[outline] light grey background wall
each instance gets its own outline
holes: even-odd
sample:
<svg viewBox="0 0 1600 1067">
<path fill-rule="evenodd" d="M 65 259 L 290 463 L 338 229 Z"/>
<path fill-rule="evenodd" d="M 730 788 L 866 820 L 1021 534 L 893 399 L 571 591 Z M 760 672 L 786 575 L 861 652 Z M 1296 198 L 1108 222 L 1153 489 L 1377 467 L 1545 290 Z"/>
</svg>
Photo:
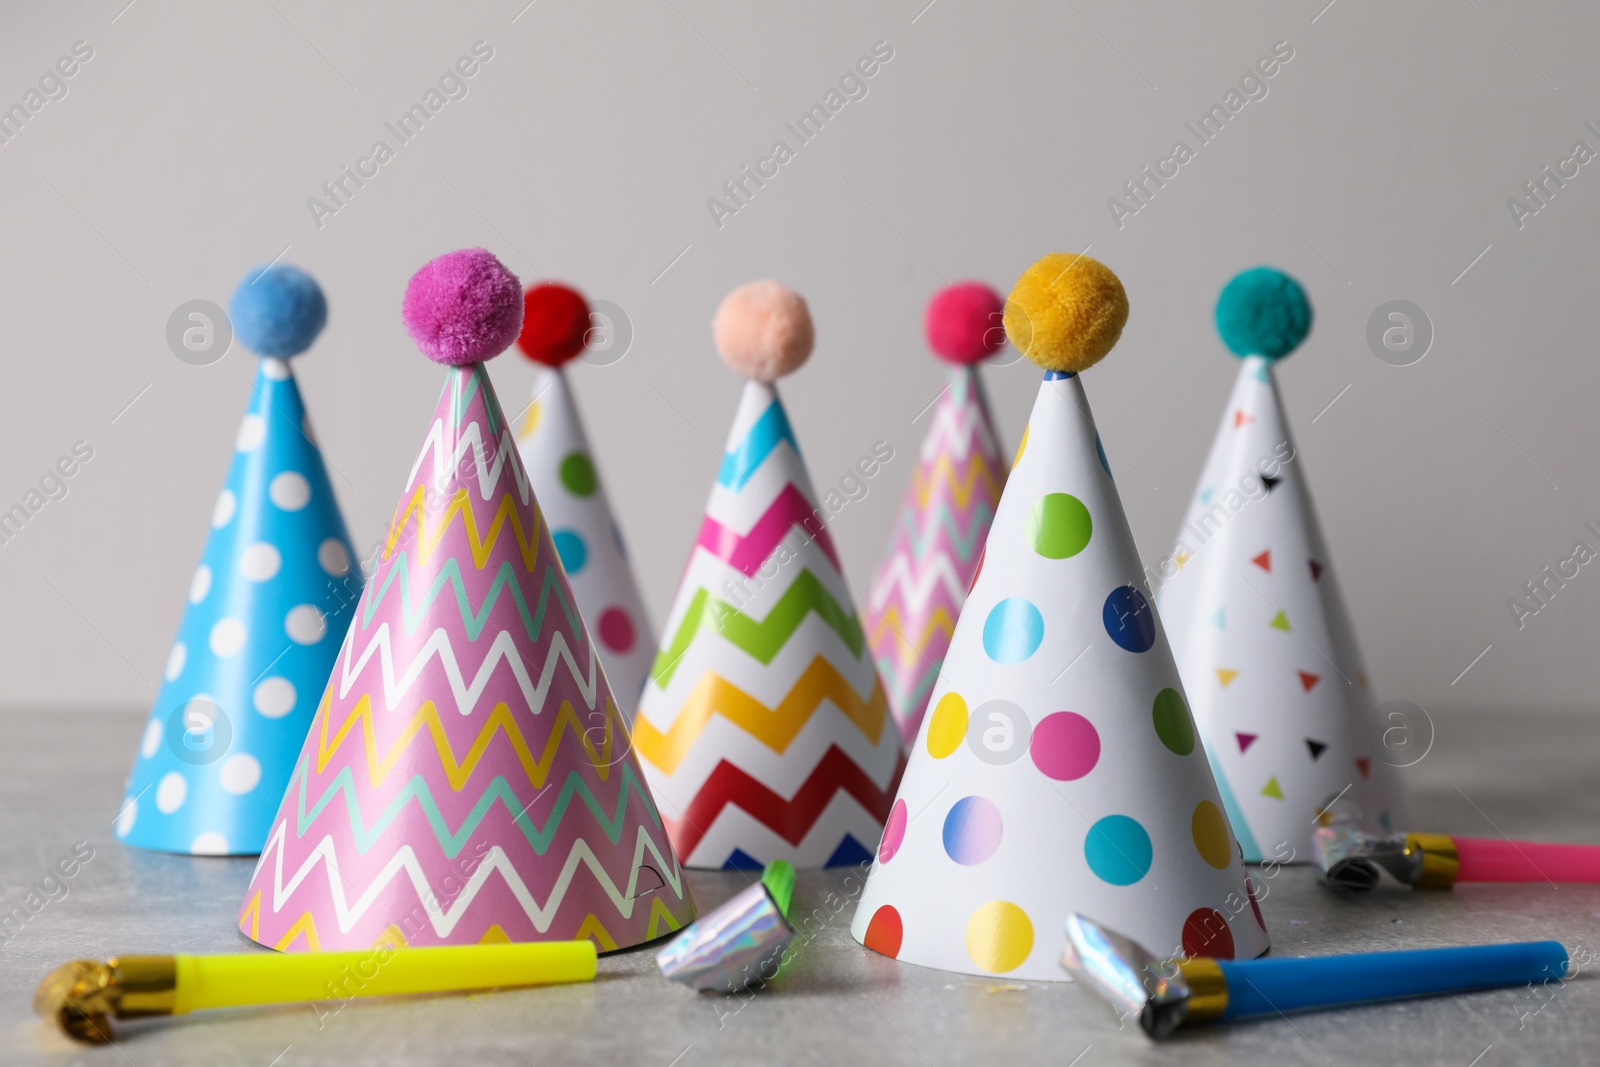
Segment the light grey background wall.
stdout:
<svg viewBox="0 0 1600 1067">
<path fill-rule="evenodd" d="M 397 305 L 410 272 L 441 251 L 482 243 L 524 276 L 564 279 L 625 309 L 635 337 L 624 360 L 571 373 L 656 620 L 666 611 L 711 481 L 740 384 L 713 356 L 707 322 L 721 294 L 749 278 L 775 275 L 808 296 L 819 331 L 816 356 L 785 388 L 816 482 L 832 482 L 880 437 L 902 456 L 835 523 L 848 573 L 863 588 L 908 477 L 925 407 L 941 379 L 920 338 L 923 302 L 944 281 L 980 277 L 1004 290 L 1038 254 L 1089 249 L 1123 277 L 1133 308 L 1120 348 L 1085 378 L 1145 557 L 1167 551 L 1234 375 L 1209 320 L 1216 291 L 1237 269 L 1267 261 L 1301 277 L 1317 306 L 1316 332 L 1280 376 L 1302 452 L 1380 693 L 1425 705 L 1590 705 L 1600 689 L 1600 564 L 1587 566 L 1519 631 L 1507 600 L 1600 527 L 1596 272 L 1600 163 L 1585 165 L 1519 226 L 1506 202 L 1582 142 L 1600 151 L 1600 15 L 1590 3 L 1498 0 L 979 3 L 974 0 L 752 4 L 696 0 L 323 4 L 303 0 L 105 3 L 7 4 L 0 18 L 0 105 L 18 101 L 79 40 L 94 54 L 0 151 L 0 313 L 5 388 L 0 426 L 0 511 L 16 502 L 80 439 L 95 456 L 0 552 L 0 705 L 145 705 L 151 700 L 248 393 L 254 359 L 237 348 L 212 367 L 184 365 L 164 340 L 172 309 L 195 297 L 223 303 L 246 268 L 279 254 L 317 275 L 332 302 L 329 328 L 297 368 L 357 544 L 381 537 L 435 399 L 439 376 L 405 338 Z M 306 200 L 358 158 L 478 40 L 493 59 L 336 214 L 314 221 Z M 1387 366 L 1368 349 L 1367 319 L 1390 299 L 1413 300 L 1433 323 L 1432 350 L 1412 367 Z M 784 130 L 880 40 L 894 56 L 808 145 Z M 1209 145 L 1186 131 L 1279 41 L 1294 54 Z M 738 213 L 716 224 L 706 200 L 783 138 L 797 153 Z M 1197 152 L 1121 226 L 1107 201 L 1182 138 Z M 986 372 L 1007 446 L 1014 448 L 1037 383 L 1026 364 Z M 508 407 L 527 395 L 532 370 L 512 353 L 492 366 Z"/>
</svg>

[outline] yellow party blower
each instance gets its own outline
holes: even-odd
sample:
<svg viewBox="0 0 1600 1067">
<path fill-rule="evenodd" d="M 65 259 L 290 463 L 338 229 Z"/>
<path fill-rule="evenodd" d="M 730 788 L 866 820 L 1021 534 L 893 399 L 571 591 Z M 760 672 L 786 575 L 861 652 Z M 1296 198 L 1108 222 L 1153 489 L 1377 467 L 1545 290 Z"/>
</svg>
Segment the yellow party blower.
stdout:
<svg viewBox="0 0 1600 1067">
<path fill-rule="evenodd" d="M 33 1001 L 36 1014 L 54 1020 L 68 1036 L 93 1044 L 111 1041 L 110 1019 L 185 1014 L 194 1010 L 348 998 L 467 991 L 589 981 L 596 975 L 596 948 L 590 940 L 581 941 L 408 948 L 394 949 L 384 944 L 368 950 L 295 954 L 161 955 L 117 955 L 105 961 L 77 960 L 54 969 L 38 987 Z"/>
</svg>

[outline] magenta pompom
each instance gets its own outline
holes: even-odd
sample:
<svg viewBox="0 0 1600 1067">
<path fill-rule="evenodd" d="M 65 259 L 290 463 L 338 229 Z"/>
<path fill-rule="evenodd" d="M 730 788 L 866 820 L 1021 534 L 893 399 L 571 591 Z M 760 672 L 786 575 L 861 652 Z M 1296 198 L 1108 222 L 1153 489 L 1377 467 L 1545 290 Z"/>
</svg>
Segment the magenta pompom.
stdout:
<svg viewBox="0 0 1600 1067">
<path fill-rule="evenodd" d="M 452 252 L 432 260 L 412 276 L 404 297 L 402 313 L 406 328 L 420 350 L 434 362 L 455 366 L 485 361 L 498 355 L 516 340 L 521 330 L 524 309 L 521 281 L 492 254 L 481 247 Z"/>
<path fill-rule="evenodd" d="M 945 287 L 930 300 L 926 310 L 925 327 L 928 343 L 935 353 L 945 360 L 959 364 L 973 363 L 997 352 L 1006 341 L 1002 318 L 1004 300 L 998 292 L 982 282 L 962 282 Z"/>
</svg>

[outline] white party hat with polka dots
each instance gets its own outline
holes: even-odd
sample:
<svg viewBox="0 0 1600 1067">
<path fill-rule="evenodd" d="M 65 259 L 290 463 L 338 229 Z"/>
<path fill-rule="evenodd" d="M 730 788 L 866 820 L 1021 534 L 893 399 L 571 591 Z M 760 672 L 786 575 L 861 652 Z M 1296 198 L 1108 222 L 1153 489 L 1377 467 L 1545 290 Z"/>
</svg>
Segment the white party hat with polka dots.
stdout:
<svg viewBox="0 0 1600 1067">
<path fill-rule="evenodd" d="M 1236 275 L 1219 296 L 1215 319 L 1225 344 L 1240 360 L 1239 374 L 1173 552 L 1157 569 L 1162 614 L 1170 621 L 1172 644 L 1232 822 L 1247 861 L 1311 862 L 1311 838 L 1318 814 L 1335 797 L 1371 832 L 1387 833 L 1410 825 L 1407 796 L 1397 768 L 1414 761 L 1416 723 L 1381 715 L 1375 706 L 1355 634 L 1308 489 L 1305 467 L 1291 436 L 1274 375 L 1274 364 L 1292 352 L 1309 332 L 1314 314 L 1304 291 L 1291 276 L 1260 266 Z"/>
<path fill-rule="evenodd" d="M 308 348 L 326 321 L 326 300 L 314 279 L 295 268 L 281 264 L 253 271 L 241 282 L 228 309 L 236 338 L 261 357 L 249 408 L 240 425 L 227 481 L 215 505 L 209 537 L 188 592 L 188 601 L 114 826 L 120 840 L 142 848 L 175 853 L 252 855 L 263 847 L 363 585 L 349 537 L 288 360 Z"/>
<path fill-rule="evenodd" d="M 1014 345 L 1047 372 L 995 515 L 977 575 L 960 616 L 851 927 L 865 946 L 904 962 L 977 975 L 1060 981 L 1064 922 L 1080 912 L 1162 953 L 1249 958 L 1266 951 L 1269 938 L 1183 695 L 1178 672 L 1144 585 L 1141 564 L 1077 373 L 1102 358 L 1120 335 L 1128 310 L 1123 288 L 1113 273 L 1091 258 L 1051 255 L 1028 268 L 1007 301 L 1004 324 Z"/>
<path fill-rule="evenodd" d="M 583 617 L 587 620 L 615 699 L 630 718 L 636 709 L 655 653 L 655 638 L 622 539 L 565 376 L 564 365 L 585 351 L 591 328 L 590 308 L 580 293 L 563 285 L 547 283 L 530 287 L 525 294 L 523 329 L 517 343 L 523 354 L 542 366 L 529 403 L 521 417 L 517 435 L 518 449 Z"/>
</svg>

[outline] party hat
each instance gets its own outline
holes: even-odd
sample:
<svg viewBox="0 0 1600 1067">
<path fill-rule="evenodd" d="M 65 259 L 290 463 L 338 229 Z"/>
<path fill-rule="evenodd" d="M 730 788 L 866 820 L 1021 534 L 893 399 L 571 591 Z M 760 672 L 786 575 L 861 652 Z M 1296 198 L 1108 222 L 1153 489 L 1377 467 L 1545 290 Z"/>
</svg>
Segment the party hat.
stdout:
<svg viewBox="0 0 1600 1067">
<path fill-rule="evenodd" d="M 524 323 L 517 345 L 542 368 L 518 430 L 518 449 L 581 612 L 598 641 L 602 664 L 613 693 L 626 714 L 633 714 L 654 654 L 655 639 L 628 558 L 590 451 L 587 438 L 565 378 L 563 366 L 583 351 L 590 326 L 589 306 L 579 293 L 562 285 L 544 284 L 528 288 L 524 301 Z"/>
<path fill-rule="evenodd" d="M 973 579 L 1005 477 L 1005 467 L 976 362 L 1003 347 L 1002 297 L 983 283 L 969 282 L 944 287 L 928 304 L 925 327 L 931 349 L 950 365 L 949 380 L 930 405 L 926 436 L 885 557 L 873 576 L 865 612 L 869 641 L 894 714 L 907 744 L 915 738 L 959 612 Z"/>
<path fill-rule="evenodd" d="M 433 420 L 338 658 L 239 914 L 240 929 L 256 941 L 282 950 L 354 949 L 385 941 L 416 945 L 590 939 L 602 950 L 630 947 L 680 928 L 695 911 L 647 785 L 628 745 L 626 723 L 613 699 L 483 363 L 513 343 L 522 321 L 521 285 L 491 253 L 474 248 L 434 259 L 410 280 L 403 307 L 404 324 L 425 355 L 449 368 Z"/>
<path fill-rule="evenodd" d="M 756 282 L 736 289 L 723 301 L 712 326 L 722 360 L 748 378 L 695 547 L 685 570 L 632 734 L 659 798 L 679 857 L 691 867 L 757 868 L 780 858 L 802 869 L 863 862 L 881 831 L 903 760 L 902 746 L 811 481 L 774 382 L 803 364 L 812 347 L 812 325 L 804 300 L 776 282 Z"/>
<path fill-rule="evenodd" d="M 1311 862 L 1311 838 L 1319 810 L 1339 796 L 1358 813 L 1357 829 L 1386 832 L 1411 825 L 1403 784 L 1380 744 L 1387 724 L 1379 722 L 1353 630 L 1278 393 L 1273 364 L 1294 350 L 1311 328 L 1312 308 L 1296 280 L 1263 266 L 1235 276 L 1220 295 L 1215 318 L 1224 342 L 1241 360 L 1239 374 L 1171 558 L 1161 565 L 1161 611 L 1171 623 L 1171 642 L 1232 823 L 1248 861 Z"/>
<path fill-rule="evenodd" d="M 190 584 L 185 612 L 114 824 L 118 838 L 140 848 L 177 853 L 250 855 L 261 851 L 323 687 L 363 583 L 342 517 L 288 360 L 308 348 L 326 323 L 327 304 L 315 280 L 295 267 L 280 264 L 254 270 L 239 284 L 228 309 L 236 337 L 261 356 L 249 408 L 240 425 L 227 481 L 213 509 L 211 534 Z"/>
<path fill-rule="evenodd" d="M 982 564 L 958 623 L 852 924 L 852 934 L 869 948 L 910 963 L 967 973 L 1049 981 L 1066 978 L 1059 964 L 1063 924 L 1076 911 L 1168 952 L 1249 958 L 1267 950 L 1268 936 L 1182 693 L 1179 675 L 1142 582 L 1140 561 L 1077 373 L 1101 359 L 1118 339 L 1128 311 L 1123 287 L 1110 269 L 1083 256 L 1051 255 L 1037 262 L 1018 281 L 1005 308 L 1006 331 L 1017 348 L 1047 371 L 990 531 Z"/>
</svg>

